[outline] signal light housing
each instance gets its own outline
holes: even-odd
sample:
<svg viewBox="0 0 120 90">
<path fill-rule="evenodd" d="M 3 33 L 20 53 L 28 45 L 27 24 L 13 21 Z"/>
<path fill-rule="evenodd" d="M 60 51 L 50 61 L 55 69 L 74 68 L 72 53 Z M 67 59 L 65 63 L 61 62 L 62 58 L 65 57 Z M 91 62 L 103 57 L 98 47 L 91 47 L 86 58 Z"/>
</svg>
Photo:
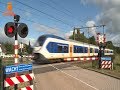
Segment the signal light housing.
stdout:
<svg viewBox="0 0 120 90">
<path fill-rule="evenodd" d="M 20 23 L 20 25 L 18 27 L 18 33 L 21 38 L 25 38 L 28 34 L 28 28 L 26 24 L 24 23 Z"/>
<path fill-rule="evenodd" d="M 8 37 L 13 38 L 11 37 L 15 36 L 16 32 L 14 23 L 13 22 L 9 22 L 5 25 L 4 30 L 5 33 Z"/>
</svg>

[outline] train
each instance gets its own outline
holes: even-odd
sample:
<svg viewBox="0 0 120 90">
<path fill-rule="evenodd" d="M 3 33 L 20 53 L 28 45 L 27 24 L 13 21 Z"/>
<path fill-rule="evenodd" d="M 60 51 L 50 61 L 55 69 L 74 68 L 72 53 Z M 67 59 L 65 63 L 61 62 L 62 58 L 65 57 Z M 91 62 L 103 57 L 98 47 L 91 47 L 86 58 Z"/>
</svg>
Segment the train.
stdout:
<svg viewBox="0 0 120 90">
<path fill-rule="evenodd" d="M 34 46 L 33 53 L 34 58 L 32 59 L 36 62 L 49 61 L 55 61 L 57 60 L 64 61 L 65 58 L 69 58 L 90 57 L 98 56 L 99 48 L 98 46 L 82 42 L 80 42 L 73 40 L 69 40 L 69 39 L 67 40 L 58 36 L 49 34 L 44 34 L 46 35 L 41 35 L 36 42 Z M 113 55 L 113 50 L 109 49 L 105 49 L 105 56 L 109 56 Z"/>
</svg>

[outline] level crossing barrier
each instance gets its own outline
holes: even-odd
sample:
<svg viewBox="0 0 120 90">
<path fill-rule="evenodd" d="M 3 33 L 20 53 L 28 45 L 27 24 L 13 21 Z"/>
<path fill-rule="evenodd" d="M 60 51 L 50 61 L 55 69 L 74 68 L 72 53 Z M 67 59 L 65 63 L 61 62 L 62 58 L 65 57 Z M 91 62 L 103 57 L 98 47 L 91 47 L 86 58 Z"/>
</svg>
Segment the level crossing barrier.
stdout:
<svg viewBox="0 0 120 90">
<path fill-rule="evenodd" d="M 15 87 L 15 85 L 17 85 L 21 83 L 28 82 L 31 84 L 28 86 L 26 86 L 20 89 L 21 90 L 33 90 L 33 86 L 34 74 L 32 71 L 32 64 L 17 64 L 19 65 L 15 65 L 3 66 L 3 72 L 4 70 L 3 75 L 3 82 L 4 82 L 2 86 L 3 87 L 2 90 L 6 90 L 7 87 L 14 86 Z M 23 75 L 18 75 L 13 77 L 14 76 L 10 76 L 8 75 L 13 74 L 17 72 L 19 74 L 19 73 Z M 16 90 L 19 88 L 17 88 L 13 88 Z M 27 72 L 28 73 L 23 73 L 23 72 Z"/>
<path fill-rule="evenodd" d="M 112 69 L 112 62 L 111 57 L 101 57 L 101 69 Z"/>
<path fill-rule="evenodd" d="M 64 58 L 64 61 L 89 61 L 92 60 L 90 61 L 97 60 L 98 60 L 98 57 L 79 57 L 77 58 Z"/>
</svg>

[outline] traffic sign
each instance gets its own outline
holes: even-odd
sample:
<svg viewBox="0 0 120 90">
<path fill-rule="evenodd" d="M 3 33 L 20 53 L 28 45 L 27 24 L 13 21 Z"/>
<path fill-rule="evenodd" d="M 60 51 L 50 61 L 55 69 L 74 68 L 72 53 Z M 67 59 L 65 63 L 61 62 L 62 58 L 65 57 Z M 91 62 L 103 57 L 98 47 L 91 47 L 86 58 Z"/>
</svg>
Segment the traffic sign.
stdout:
<svg viewBox="0 0 120 90">
<path fill-rule="evenodd" d="M 101 60 L 111 61 L 111 57 L 101 57 Z"/>
<path fill-rule="evenodd" d="M 9 74 L 17 72 L 21 72 L 25 71 L 32 70 L 32 64 L 18 64 L 20 65 L 15 65 L 5 66 L 5 74 Z"/>
</svg>

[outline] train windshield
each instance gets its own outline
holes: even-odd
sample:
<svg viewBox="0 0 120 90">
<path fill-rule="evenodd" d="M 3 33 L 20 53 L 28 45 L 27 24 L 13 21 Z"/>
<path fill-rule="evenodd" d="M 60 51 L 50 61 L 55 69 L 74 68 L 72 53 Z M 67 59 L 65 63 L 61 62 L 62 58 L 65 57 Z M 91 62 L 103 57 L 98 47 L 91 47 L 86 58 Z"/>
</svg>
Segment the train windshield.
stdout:
<svg viewBox="0 0 120 90">
<path fill-rule="evenodd" d="M 44 36 L 40 36 L 42 37 L 39 37 L 35 45 L 36 46 L 42 46 L 44 43 L 46 39 L 46 37 Z"/>
</svg>

